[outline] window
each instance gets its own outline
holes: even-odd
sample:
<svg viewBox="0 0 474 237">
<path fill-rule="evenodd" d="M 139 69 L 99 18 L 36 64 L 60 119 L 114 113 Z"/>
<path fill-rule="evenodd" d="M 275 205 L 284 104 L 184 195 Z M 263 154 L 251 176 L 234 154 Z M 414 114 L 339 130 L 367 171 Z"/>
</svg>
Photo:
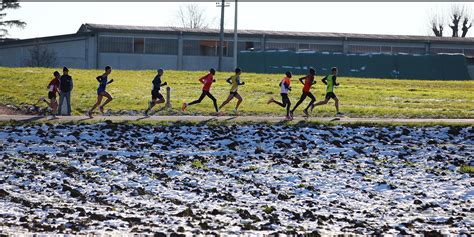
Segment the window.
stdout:
<svg viewBox="0 0 474 237">
<path fill-rule="evenodd" d="M 178 40 L 176 39 L 163 39 L 147 38 L 145 44 L 145 53 L 150 54 L 158 54 L 173 55 L 177 55 L 178 53 Z"/>
<path fill-rule="evenodd" d="M 209 56 L 218 56 L 219 54 L 220 47 L 219 46 L 219 41 L 213 40 L 184 40 L 183 45 L 183 55 Z M 225 56 L 229 56 L 229 51 L 228 53 L 229 46 L 229 42 L 225 41 L 224 44 L 223 51 L 223 55 Z"/>
<path fill-rule="evenodd" d="M 381 52 L 381 48 L 380 46 L 376 46 L 360 45 L 350 45 L 349 48 L 349 52 L 352 53 L 377 53 Z"/>
<path fill-rule="evenodd" d="M 298 48 L 298 43 L 293 43 L 275 42 L 267 42 L 265 48 L 267 50 L 287 50 L 296 51 Z"/>
<path fill-rule="evenodd" d="M 463 49 L 459 49 L 445 48 L 431 48 L 431 53 L 463 53 Z"/>
<path fill-rule="evenodd" d="M 237 50 L 238 52 L 243 51 L 261 51 L 260 42 L 256 42 L 248 41 L 246 42 L 238 42 Z M 229 57 L 233 57 L 234 43 L 233 41 L 229 41 L 228 43 L 228 47 L 229 49 L 227 55 L 225 53 L 224 55 Z"/>
<path fill-rule="evenodd" d="M 145 42 L 144 38 L 134 38 L 134 53 L 144 53 L 145 43 Z"/>
<path fill-rule="evenodd" d="M 101 52 L 122 53 L 132 53 L 133 51 L 133 45 L 134 43 L 133 38 L 125 37 L 99 37 L 99 51 Z"/>
<path fill-rule="evenodd" d="M 392 48 L 389 46 L 381 46 L 381 52 L 384 53 L 392 53 Z"/>
<path fill-rule="evenodd" d="M 470 57 L 474 56 L 474 49 L 464 49 L 464 54 L 467 56 L 472 56 Z"/>
<path fill-rule="evenodd" d="M 392 51 L 394 54 L 397 53 L 417 54 L 425 54 L 426 52 L 425 48 L 411 47 L 392 47 Z"/>
</svg>

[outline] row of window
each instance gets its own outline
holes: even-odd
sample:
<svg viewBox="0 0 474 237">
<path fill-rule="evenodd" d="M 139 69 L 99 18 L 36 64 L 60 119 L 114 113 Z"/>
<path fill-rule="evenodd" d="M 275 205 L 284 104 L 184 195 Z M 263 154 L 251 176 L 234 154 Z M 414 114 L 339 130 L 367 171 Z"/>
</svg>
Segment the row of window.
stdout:
<svg viewBox="0 0 474 237">
<path fill-rule="evenodd" d="M 178 40 L 174 39 L 140 38 L 124 37 L 99 37 L 99 52 L 120 53 L 154 54 L 173 55 L 178 55 Z M 300 43 L 267 42 L 265 46 L 265 50 L 279 50 L 302 51 L 331 52 L 343 52 L 343 45 L 318 44 Z M 219 56 L 220 45 L 218 40 L 183 40 L 183 55 L 206 56 Z M 349 45 L 348 49 L 349 53 L 395 53 L 422 54 L 426 53 L 425 48 L 421 47 L 380 46 L 356 45 Z M 431 53 L 463 53 L 468 56 L 474 56 L 474 50 L 464 49 L 431 48 Z M 261 43 L 249 41 L 247 42 L 238 42 L 238 51 L 247 50 L 253 50 L 258 51 L 262 50 Z M 223 55 L 229 57 L 233 57 L 233 41 L 225 41 L 223 48 Z"/>
<path fill-rule="evenodd" d="M 176 55 L 178 52 L 178 48 L 177 41 L 172 39 L 141 38 L 121 37 L 99 37 L 99 52 L 122 53 L 159 54 L 172 55 Z"/>
<path fill-rule="evenodd" d="M 349 45 L 349 53 L 396 53 L 419 54 L 426 54 L 426 49 L 422 47 L 410 47 L 388 46 L 377 46 L 355 45 Z M 464 54 L 467 56 L 474 56 L 474 50 L 470 49 L 463 49 L 441 48 L 431 48 L 429 52 L 434 54 L 439 53 L 459 53 Z"/>
<path fill-rule="evenodd" d="M 99 37 L 99 52 L 116 53 L 126 53 L 149 54 L 178 55 L 178 40 L 174 39 L 139 38 L 125 37 Z M 213 40 L 183 40 L 183 55 L 210 56 L 218 56 L 219 54 L 220 46 L 219 41 Z M 238 42 L 238 51 L 247 50 L 260 50 L 260 43 L 256 42 Z M 224 56 L 233 57 L 233 42 L 225 41 L 224 43 L 223 52 Z"/>
</svg>

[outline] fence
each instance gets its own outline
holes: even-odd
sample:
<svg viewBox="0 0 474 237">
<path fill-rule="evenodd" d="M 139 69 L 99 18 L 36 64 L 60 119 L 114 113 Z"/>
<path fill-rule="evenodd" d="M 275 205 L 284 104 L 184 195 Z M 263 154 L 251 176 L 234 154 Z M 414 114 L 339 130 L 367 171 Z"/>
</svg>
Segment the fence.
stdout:
<svg viewBox="0 0 474 237">
<path fill-rule="evenodd" d="M 338 67 L 339 75 L 351 77 L 384 78 L 417 79 L 436 80 L 471 80 L 470 76 L 468 72 L 466 58 L 462 55 L 410 55 L 398 54 L 394 55 L 380 54 L 353 54 L 331 53 L 305 52 L 275 51 L 256 52 L 246 51 L 240 51 L 238 59 L 238 63 L 241 68 L 247 72 L 268 73 L 283 73 L 286 71 L 291 71 L 296 74 L 306 74 L 308 67 L 314 67 L 318 74 L 328 74 L 333 66 Z"/>
</svg>

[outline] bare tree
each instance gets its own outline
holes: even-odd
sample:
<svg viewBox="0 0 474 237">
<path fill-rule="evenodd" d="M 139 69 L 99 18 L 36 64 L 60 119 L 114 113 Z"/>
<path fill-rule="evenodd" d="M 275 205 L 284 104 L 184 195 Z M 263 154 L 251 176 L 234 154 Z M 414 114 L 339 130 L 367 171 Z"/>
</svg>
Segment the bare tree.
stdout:
<svg viewBox="0 0 474 237">
<path fill-rule="evenodd" d="M 8 28 L 15 27 L 24 28 L 26 25 L 26 23 L 20 20 L 4 20 L 7 14 L 7 13 L 3 12 L 8 9 L 16 9 L 20 8 L 20 4 L 19 4 L 18 0 L 2 0 L 0 3 L 0 38 L 5 38 L 8 34 L 8 30 L 5 28 L 8 27 Z"/>
<path fill-rule="evenodd" d="M 462 33 L 462 37 L 465 37 L 467 35 L 468 31 L 472 26 L 472 19 L 470 23 L 469 23 L 469 19 L 468 17 L 465 17 L 463 22 Z M 469 25 L 468 27 L 468 22 L 469 24 Z"/>
<path fill-rule="evenodd" d="M 429 22 L 431 29 L 435 36 L 440 37 L 442 37 L 445 23 L 445 20 L 443 16 L 440 12 L 434 11 L 431 14 L 430 18 L 430 22 Z"/>
<path fill-rule="evenodd" d="M 450 17 L 452 24 L 449 25 L 452 30 L 452 37 L 459 37 L 458 30 L 459 32 L 459 23 L 462 17 L 463 17 L 465 13 L 465 9 L 464 5 L 459 5 L 455 4 L 457 5 L 452 5 L 450 15 Z"/>
<path fill-rule="evenodd" d="M 56 52 L 47 48 L 48 47 L 43 47 L 38 43 L 37 43 L 30 49 L 29 50 L 30 57 L 26 60 L 26 65 L 32 67 L 51 67 L 55 65 L 57 61 Z"/>
<path fill-rule="evenodd" d="M 452 31 L 451 37 L 466 37 L 467 34 L 472 25 L 472 15 L 470 9 L 466 5 L 458 4 L 452 4 L 450 10 L 446 11 L 446 8 L 444 11 L 440 10 L 431 10 L 429 17 L 429 24 L 430 30 L 434 35 L 438 37 L 442 37 L 443 35 L 444 26 L 447 25 Z M 460 29 L 462 32 L 460 35 Z"/>
<path fill-rule="evenodd" d="M 208 28 L 209 24 L 207 17 L 206 19 L 206 14 L 205 9 L 201 7 L 196 3 L 188 3 L 190 4 L 185 4 L 180 6 L 177 12 L 177 20 L 178 26 L 186 28 L 199 29 Z"/>
</svg>

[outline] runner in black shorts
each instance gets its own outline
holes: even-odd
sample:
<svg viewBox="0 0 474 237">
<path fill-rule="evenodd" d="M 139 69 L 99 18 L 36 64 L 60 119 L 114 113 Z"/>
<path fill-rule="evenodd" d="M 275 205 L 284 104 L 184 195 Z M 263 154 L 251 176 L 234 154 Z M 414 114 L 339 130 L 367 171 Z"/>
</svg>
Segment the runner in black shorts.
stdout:
<svg viewBox="0 0 474 237">
<path fill-rule="evenodd" d="M 220 105 L 219 110 L 219 111 L 235 97 L 237 99 L 237 103 L 235 108 L 233 113 L 237 113 L 239 107 L 243 100 L 239 93 L 238 92 L 238 87 L 245 84 L 245 83 L 240 81 L 241 69 L 236 67 L 235 71 L 235 75 L 232 76 L 227 79 L 226 82 L 232 85 L 228 98 Z"/>
<path fill-rule="evenodd" d="M 159 74 L 157 74 L 152 82 L 153 86 L 151 93 L 152 97 L 152 99 L 149 103 L 149 105 L 147 109 L 145 110 L 144 115 L 147 116 L 148 116 L 148 112 L 157 104 L 164 103 L 165 101 L 164 97 L 163 96 L 160 92 L 161 85 L 162 86 L 166 86 L 167 84 L 167 82 L 162 83 L 161 78 L 161 77 L 164 73 L 164 70 L 162 69 L 158 69 L 157 72 Z"/>
<path fill-rule="evenodd" d="M 60 81 L 59 83 L 60 73 L 56 70 L 53 74 L 54 77 L 50 82 L 47 87 L 48 91 L 48 96 L 49 102 L 43 97 L 42 97 L 37 101 L 39 102 L 41 101 L 46 103 L 52 110 L 51 116 L 54 118 L 56 114 L 58 108 L 58 104 L 56 99 L 56 95 L 59 91 Z"/>
<path fill-rule="evenodd" d="M 322 79 L 322 82 L 327 85 L 326 92 L 325 100 L 324 101 L 320 101 L 315 104 L 311 108 L 311 112 L 315 106 L 323 105 L 328 103 L 331 98 L 335 101 L 336 112 L 336 116 L 341 116 L 344 114 L 339 111 L 339 100 L 337 96 L 336 96 L 334 92 L 334 87 L 339 85 L 340 84 L 336 82 L 337 73 L 337 69 L 338 68 L 334 67 L 331 70 L 332 74 L 328 75 Z"/>
<path fill-rule="evenodd" d="M 286 108 L 286 120 L 288 120 L 288 121 L 293 119 L 290 114 L 290 108 L 291 104 L 290 100 L 288 96 L 289 91 L 291 91 L 291 81 L 292 73 L 288 71 L 285 73 L 286 75 L 281 81 L 279 85 L 280 87 L 280 94 L 282 98 L 282 102 L 276 101 L 273 97 L 269 100 L 268 100 L 267 104 L 274 103 L 284 108 Z"/>
</svg>

